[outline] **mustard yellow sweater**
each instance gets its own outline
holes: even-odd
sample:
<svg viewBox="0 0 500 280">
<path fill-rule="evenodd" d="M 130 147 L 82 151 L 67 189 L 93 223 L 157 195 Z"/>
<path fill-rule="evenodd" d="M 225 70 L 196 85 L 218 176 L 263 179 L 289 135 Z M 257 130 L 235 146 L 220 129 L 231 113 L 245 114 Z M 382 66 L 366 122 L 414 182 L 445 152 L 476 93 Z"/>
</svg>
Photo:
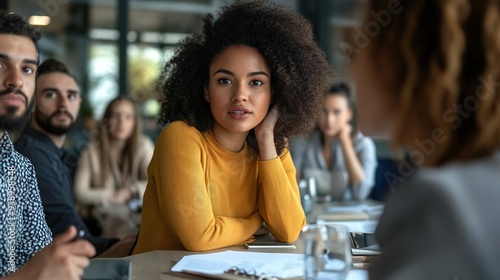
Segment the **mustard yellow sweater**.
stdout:
<svg viewBox="0 0 500 280">
<path fill-rule="evenodd" d="M 138 241 L 134 250 L 134 254 L 155 250 L 163 250 L 184 249 L 196 251 L 210 250 L 227 246 L 242 244 L 253 239 L 252 235 L 264 222 L 278 241 L 294 242 L 305 224 L 305 216 L 301 206 L 298 188 L 295 177 L 295 169 L 287 149 L 275 160 L 261 161 L 249 154 L 246 144 L 241 152 L 236 153 L 227 151 L 218 145 L 210 132 L 203 133 L 181 121 L 176 121 L 165 127 L 157 141 L 152 159 L 148 169 L 148 182 L 144 196 L 142 217 Z"/>
</svg>

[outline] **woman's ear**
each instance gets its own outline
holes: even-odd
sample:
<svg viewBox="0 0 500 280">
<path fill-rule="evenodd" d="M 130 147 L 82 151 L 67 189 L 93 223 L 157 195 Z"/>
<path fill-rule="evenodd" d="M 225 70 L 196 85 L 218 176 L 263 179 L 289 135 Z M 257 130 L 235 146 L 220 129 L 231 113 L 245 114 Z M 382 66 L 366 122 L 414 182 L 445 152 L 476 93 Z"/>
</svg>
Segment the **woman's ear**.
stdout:
<svg viewBox="0 0 500 280">
<path fill-rule="evenodd" d="M 208 90 L 205 85 L 204 90 L 204 98 L 206 102 L 210 102 L 210 100 Z"/>
</svg>

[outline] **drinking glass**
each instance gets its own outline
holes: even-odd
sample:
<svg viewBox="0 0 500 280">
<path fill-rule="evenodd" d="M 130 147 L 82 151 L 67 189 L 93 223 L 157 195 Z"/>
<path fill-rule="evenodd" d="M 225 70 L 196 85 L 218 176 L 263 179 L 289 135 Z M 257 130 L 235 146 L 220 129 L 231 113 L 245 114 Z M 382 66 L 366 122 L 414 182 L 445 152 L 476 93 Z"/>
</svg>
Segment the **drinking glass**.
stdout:
<svg viewBox="0 0 500 280">
<path fill-rule="evenodd" d="M 343 225 L 309 225 L 302 231 L 302 238 L 304 242 L 304 256 L 305 278 L 308 280 L 340 280 L 346 278 L 352 264 L 352 258 L 349 232 L 347 227 Z"/>
<path fill-rule="evenodd" d="M 305 213 L 308 214 L 312 212 L 314 208 L 314 205 L 316 201 L 316 187 L 315 178 L 311 177 L 307 179 L 301 179 L 299 182 L 299 188 L 301 199 L 301 204 L 303 208 Z"/>
</svg>

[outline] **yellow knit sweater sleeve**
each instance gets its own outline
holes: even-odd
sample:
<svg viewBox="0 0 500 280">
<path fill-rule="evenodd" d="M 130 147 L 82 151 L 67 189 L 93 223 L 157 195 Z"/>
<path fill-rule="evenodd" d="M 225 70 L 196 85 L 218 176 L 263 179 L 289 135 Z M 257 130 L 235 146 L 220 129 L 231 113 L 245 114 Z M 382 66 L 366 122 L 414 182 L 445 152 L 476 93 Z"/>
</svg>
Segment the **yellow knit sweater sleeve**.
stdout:
<svg viewBox="0 0 500 280">
<path fill-rule="evenodd" d="M 296 179 L 296 172 L 289 151 L 285 150 L 278 158 L 266 161 L 259 161 L 259 186 L 258 209 L 270 231 L 277 240 L 285 242 L 294 242 L 298 237 L 306 222 L 305 214 L 301 205 L 299 191 Z"/>
<path fill-rule="evenodd" d="M 232 190 L 229 186 L 213 187 L 218 181 L 212 178 L 215 174 L 224 174 L 226 163 L 213 154 L 209 154 L 210 147 L 203 135 L 196 129 L 183 122 L 178 121 L 170 124 L 163 130 L 156 143 L 154 154 L 148 169 L 148 183 L 144 197 L 144 202 L 139 239 L 133 254 L 152 250 L 165 249 L 184 249 L 196 251 L 208 250 L 242 243 L 252 240 L 252 235 L 262 225 L 263 221 L 256 209 L 257 189 L 250 190 L 248 200 L 242 202 L 237 199 L 231 204 Z M 216 170 L 217 165 L 212 162 L 222 162 Z M 255 192 L 254 199 L 250 194 Z M 230 182 L 233 178 L 225 178 Z"/>
</svg>

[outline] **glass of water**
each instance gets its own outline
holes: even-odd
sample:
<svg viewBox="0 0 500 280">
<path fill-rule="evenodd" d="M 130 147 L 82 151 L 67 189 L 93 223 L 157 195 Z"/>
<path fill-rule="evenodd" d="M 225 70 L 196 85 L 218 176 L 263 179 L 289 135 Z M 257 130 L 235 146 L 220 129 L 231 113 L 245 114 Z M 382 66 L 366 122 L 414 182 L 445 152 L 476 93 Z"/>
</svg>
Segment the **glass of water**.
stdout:
<svg viewBox="0 0 500 280">
<path fill-rule="evenodd" d="M 352 261 L 351 249 L 349 232 L 347 227 L 343 225 L 309 225 L 302 231 L 302 239 L 304 243 L 304 256 L 305 278 L 308 280 L 338 280 L 345 279 L 351 267 Z"/>
</svg>

